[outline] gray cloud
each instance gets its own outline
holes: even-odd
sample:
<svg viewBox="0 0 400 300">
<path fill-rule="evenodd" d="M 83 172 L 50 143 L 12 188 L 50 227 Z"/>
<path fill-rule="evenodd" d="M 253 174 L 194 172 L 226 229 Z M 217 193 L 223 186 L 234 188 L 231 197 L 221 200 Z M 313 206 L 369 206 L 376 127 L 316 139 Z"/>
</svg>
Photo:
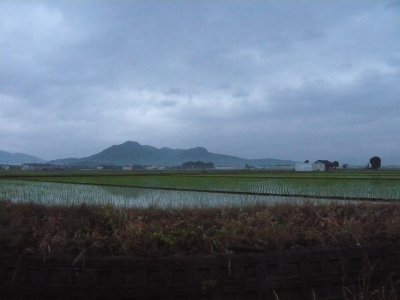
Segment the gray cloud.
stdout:
<svg viewBox="0 0 400 300">
<path fill-rule="evenodd" d="M 249 96 L 250 95 L 248 91 L 239 89 L 240 90 L 238 90 L 235 92 L 234 93 L 232 96 L 235 98 L 244 98 Z"/>
<path fill-rule="evenodd" d="M 98 152 L 111 145 L 130 140 L 159 147 L 186 148 L 202 145 L 211 151 L 251 158 L 271 157 L 301 160 L 332 159 L 350 163 L 363 163 L 374 155 L 381 155 L 384 164 L 400 163 L 400 124 L 398 120 L 399 103 L 400 41 L 396 38 L 400 33 L 400 7 L 396 1 L 362 2 L 357 1 L 269 2 L 235 1 L 231 2 L 177 1 L 156 2 L 138 1 L 65 1 L 1 1 L 0 6 L 0 51 L 1 150 L 24 152 L 48 159 L 76 156 L 80 157 Z"/>
</svg>

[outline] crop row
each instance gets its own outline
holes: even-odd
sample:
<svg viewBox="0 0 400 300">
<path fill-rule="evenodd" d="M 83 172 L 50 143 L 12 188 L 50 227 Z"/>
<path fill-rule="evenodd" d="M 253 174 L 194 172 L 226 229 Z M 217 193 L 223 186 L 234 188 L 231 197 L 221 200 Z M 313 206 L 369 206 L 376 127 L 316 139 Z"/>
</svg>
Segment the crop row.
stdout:
<svg viewBox="0 0 400 300">
<path fill-rule="evenodd" d="M 216 176 L 200 175 L 196 176 L 180 175 L 163 176 L 159 175 L 137 176 L 109 176 L 81 176 L 59 177 L 34 177 L 29 179 L 34 180 L 72 183 L 95 184 L 100 185 L 151 188 L 163 188 L 183 190 L 218 192 L 255 193 L 267 195 L 280 195 L 287 196 L 300 195 L 323 198 L 324 197 L 333 197 L 369 199 L 378 198 L 376 199 L 400 200 L 400 180 L 386 179 L 370 177 L 362 179 L 358 178 L 344 177 L 340 178 L 306 177 L 302 178 L 289 176 L 285 177 L 237 176 Z"/>
<path fill-rule="evenodd" d="M 17 203 L 31 202 L 51 206 L 73 206 L 85 203 L 91 205 L 111 205 L 119 207 L 133 207 L 142 208 L 151 206 L 168 208 L 177 207 L 212 207 L 249 205 L 261 203 L 292 202 L 300 202 L 304 199 L 290 197 L 237 194 L 187 191 L 124 187 L 73 184 L 41 182 L 35 182 L 16 180 L 2 180 L 0 183 L 0 199 Z"/>
</svg>

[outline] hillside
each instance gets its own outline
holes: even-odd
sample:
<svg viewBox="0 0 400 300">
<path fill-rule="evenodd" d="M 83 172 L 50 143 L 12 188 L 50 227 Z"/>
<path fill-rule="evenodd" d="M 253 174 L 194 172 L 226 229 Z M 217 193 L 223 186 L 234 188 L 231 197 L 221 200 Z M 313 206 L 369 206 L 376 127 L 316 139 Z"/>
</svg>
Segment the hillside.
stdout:
<svg viewBox="0 0 400 300">
<path fill-rule="evenodd" d="M 24 163 L 43 163 L 46 161 L 42 159 L 34 156 L 33 156 L 21 153 L 12 153 L 0 150 L 0 164 L 15 165 L 20 165 Z"/>
<path fill-rule="evenodd" d="M 71 159 L 52 161 L 50 163 L 66 164 L 64 165 L 75 164 L 79 164 L 83 165 L 92 164 L 132 165 L 147 165 L 176 166 L 181 165 L 185 162 L 190 161 L 198 161 L 211 162 L 216 166 L 246 167 L 246 164 L 258 167 L 270 165 L 294 165 L 295 162 L 290 160 L 283 160 L 267 158 L 263 159 L 245 159 L 233 156 L 213 153 L 202 147 L 191 148 L 186 150 L 180 149 L 173 149 L 165 147 L 159 149 L 148 145 L 142 145 L 137 142 L 129 141 L 119 145 L 114 145 L 96 154 L 86 157 L 78 159 Z"/>
</svg>

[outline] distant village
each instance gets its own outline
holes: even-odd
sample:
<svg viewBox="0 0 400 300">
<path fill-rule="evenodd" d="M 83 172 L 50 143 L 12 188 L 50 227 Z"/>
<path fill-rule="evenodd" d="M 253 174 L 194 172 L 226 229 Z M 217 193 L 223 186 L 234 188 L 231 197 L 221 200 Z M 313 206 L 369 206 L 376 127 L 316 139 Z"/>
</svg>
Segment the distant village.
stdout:
<svg viewBox="0 0 400 300">
<path fill-rule="evenodd" d="M 89 165 L 57 165 L 45 163 L 24 163 L 20 165 L 15 165 L 1 164 L 0 169 L 4 171 L 10 170 L 35 171 L 53 171 L 76 170 L 122 170 L 126 171 L 141 170 L 220 170 L 258 170 L 281 171 L 311 172 L 330 171 L 349 168 L 347 164 L 340 166 L 337 161 L 332 162 L 328 160 L 318 160 L 312 163 L 307 160 L 303 163 L 299 162 L 292 165 L 272 165 L 256 167 L 250 165 L 246 165 L 242 168 L 230 166 L 214 166 L 214 164 L 210 162 L 205 163 L 200 161 L 194 162 L 186 162 L 179 166 L 133 165 L 122 166 L 109 164 Z"/>
</svg>

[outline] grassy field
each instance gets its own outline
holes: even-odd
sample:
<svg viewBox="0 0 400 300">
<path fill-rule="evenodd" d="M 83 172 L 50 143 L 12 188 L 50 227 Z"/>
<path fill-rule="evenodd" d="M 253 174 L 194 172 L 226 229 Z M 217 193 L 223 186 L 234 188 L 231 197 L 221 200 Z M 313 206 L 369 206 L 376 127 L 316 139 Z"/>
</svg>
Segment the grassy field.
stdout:
<svg viewBox="0 0 400 300">
<path fill-rule="evenodd" d="M 385 242 L 397 242 L 400 238 L 400 172 L 349 171 L 345 172 L 304 173 L 241 172 L 223 173 L 213 172 L 203 173 L 199 172 L 177 173 L 166 172 L 134 173 L 117 172 L 71 173 L 64 172 L 56 173 L 0 173 L 0 251 L 7 253 L 19 253 L 30 252 L 45 257 L 49 255 L 116 255 L 161 256 L 178 254 L 211 253 L 223 255 L 240 248 L 263 252 L 292 251 L 305 248 L 368 245 Z M 145 207 L 118 206 L 113 203 L 96 204 L 91 198 L 99 197 L 99 193 L 87 194 L 80 187 L 85 188 L 92 185 L 99 186 L 103 189 L 114 188 L 126 189 L 131 192 L 137 190 L 129 187 L 140 187 L 149 192 L 158 190 L 161 194 L 178 190 L 188 192 L 187 197 L 192 197 L 194 192 L 203 195 L 238 193 L 240 197 L 247 193 L 264 194 L 294 195 L 298 193 L 311 196 L 300 203 L 243 202 L 239 205 L 226 204 L 212 207 L 206 204 L 195 207 L 185 206 L 167 206 L 149 205 Z M 68 204 L 53 205 L 55 194 L 44 194 L 36 187 L 31 188 L 29 193 L 15 194 L 11 182 L 22 185 L 41 184 L 48 185 L 47 191 L 53 191 L 56 185 L 62 184 Z M 332 201 L 320 203 L 313 200 L 331 195 L 341 198 L 364 199 L 380 199 L 389 201 Z M 35 197 L 43 198 L 48 197 L 40 204 L 29 201 Z M 25 201 L 18 201 L 18 197 L 26 197 Z"/>
</svg>

